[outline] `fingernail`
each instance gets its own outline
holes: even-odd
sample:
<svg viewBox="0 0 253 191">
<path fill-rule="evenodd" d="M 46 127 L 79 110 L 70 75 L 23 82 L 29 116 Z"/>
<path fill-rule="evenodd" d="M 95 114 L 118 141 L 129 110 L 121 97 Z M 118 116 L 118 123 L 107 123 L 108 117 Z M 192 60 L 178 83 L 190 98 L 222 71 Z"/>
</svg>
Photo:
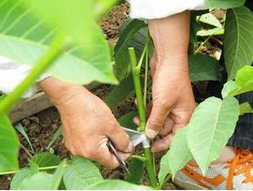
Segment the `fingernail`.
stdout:
<svg viewBox="0 0 253 191">
<path fill-rule="evenodd" d="M 152 139 L 158 134 L 158 131 L 153 130 L 149 128 L 147 128 L 146 133 L 147 138 Z"/>
</svg>

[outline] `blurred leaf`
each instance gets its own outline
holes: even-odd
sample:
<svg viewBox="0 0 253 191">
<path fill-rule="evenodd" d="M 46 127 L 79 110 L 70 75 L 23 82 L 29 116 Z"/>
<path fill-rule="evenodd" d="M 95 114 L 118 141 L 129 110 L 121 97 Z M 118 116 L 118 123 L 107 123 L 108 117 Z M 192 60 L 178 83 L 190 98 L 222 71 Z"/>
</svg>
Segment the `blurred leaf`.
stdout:
<svg viewBox="0 0 253 191">
<path fill-rule="evenodd" d="M 224 10 L 237 7 L 241 6 L 245 4 L 246 0 L 221 0 L 223 1 L 219 0 L 206 0 L 206 1 L 208 5 L 210 10 L 218 9 L 222 9 Z"/>
<path fill-rule="evenodd" d="M 116 77 L 120 80 L 122 80 L 127 74 L 129 70 L 129 61 L 128 48 L 130 47 L 134 47 L 136 51 L 137 58 L 139 59 L 146 43 L 146 38 L 147 34 L 146 27 L 147 25 L 142 21 L 135 19 L 133 20 L 128 20 L 123 23 L 120 29 L 119 38 L 114 50 L 115 54 L 115 67 Z"/>
<path fill-rule="evenodd" d="M 111 10 L 109 9 L 119 1 L 117 0 L 95 0 L 94 4 L 95 3 L 94 9 L 95 17 L 96 18 L 100 18 L 106 14 L 108 10 Z"/>
<path fill-rule="evenodd" d="M 62 125 L 59 127 L 58 128 L 51 139 L 46 149 L 49 150 L 53 145 L 56 141 L 56 140 L 62 136 L 62 133 L 63 129 Z"/>
<path fill-rule="evenodd" d="M 247 102 L 243 102 L 245 103 L 240 104 L 240 115 L 249 114 L 253 114 L 253 109 L 251 105 Z"/>
<path fill-rule="evenodd" d="M 34 150 L 29 138 L 27 134 L 24 129 L 24 128 L 21 123 L 19 123 L 14 126 L 23 136 L 27 141 L 30 147 L 32 152 L 34 153 Z"/>
<path fill-rule="evenodd" d="M 253 33 L 252 35 L 253 27 L 253 14 L 247 7 L 243 6 L 238 8 L 232 9 L 227 12 L 226 24 L 225 25 L 224 44 L 224 48 L 225 64 L 228 74 L 228 80 L 233 80 L 236 74 L 239 69 L 246 65 L 251 65 L 253 60 Z"/>
<path fill-rule="evenodd" d="M 131 160 L 128 166 L 129 171 L 131 175 L 126 175 L 128 176 L 124 179 L 128 182 L 136 184 L 140 184 L 140 182 L 142 179 L 144 171 L 144 163 L 141 161 L 137 159 L 131 159 Z"/>
<path fill-rule="evenodd" d="M 197 81 L 204 81 L 208 80 L 221 81 L 221 69 L 222 69 L 217 60 L 207 55 L 198 54 L 196 55 L 189 55 L 189 68 L 191 80 L 192 82 Z"/>
<path fill-rule="evenodd" d="M 193 156 L 203 173 L 204 175 L 211 162 L 217 159 L 233 133 L 240 113 L 239 108 L 239 104 L 236 98 L 229 96 L 222 100 L 214 97 L 207 98 L 204 102 L 200 103 L 193 114 L 189 124 L 186 126 L 187 130 L 186 134 L 188 145 Z"/>
<path fill-rule="evenodd" d="M 11 123 L 6 115 L 0 114 L 0 161 L 0 172 L 10 171 L 14 170 L 18 170 L 18 157 L 19 145 L 19 141 L 15 131 L 11 124 Z"/>
<path fill-rule="evenodd" d="M 118 119 L 118 121 L 122 127 L 125 127 L 129 129 L 137 130 L 137 125 L 133 123 L 133 118 L 139 115 L 137 111 L 134 111 L 130 112 L 122 116 Z"/>
<path fill-rule="evenodd" d="M 197 20 L 205 24 L 207 24 L 218 28 L 222 28 L 222 26 L 219 20 L 211 13 L 207 13 L 202 15 L 198 17 L 197 16 Z"/>
<path fill-rule="evenodd" d="M 98 183 L 94 185 L 92 185 L 86 188 L 88 190 L 152 190 L 152 188 L 150 187 L 145 186 L 141 186 L 133 184 L 120 180 L 105 180 L 103 181 Z"/>
<path fill-rule="evenodd" d="M 46 152 L 42 152 L 44 153 L 40 153 L 34 156 L 31 160 L 32 161 L 38 165 L 40 167 L 56 166 L 60 164 L 61 163 L 61 159 L 57 156 L 53 154 Z"/>
<path fill-rule="evenodd" d="M 87 189 L 87 187 L 93 184 L 103 181 L 103 177 L 101 175 L 97 166 L 87 159 L 83 159 L 75 157 L 72 161 L 72 163 L 67 167 L 65 172 L 63 176 L 64 183 L 67 189 L 70 190 L 82 190 Z"/>
<path fill-rule="evenodd" d="M 69 0 L 46 0 L 41 1 L 25 0 L 25 2 L 31 3 L 33 7 L 28 8 L 19 0 L 7 0 L 0 7 L 0 55 L 13 59 L 18 62 L 32 66 L 42 57 L 59 32 L 65 33 L 77 43 L 72 45 L 53 65 L 47 72 L 48 73 L 61 79 L 76 83 L 88 84 L 93 81 L 97 81 L 103 83 L 118 83 L 113 74 L 109 48 L 103 34 L 100 29 L 89 14 L 91 10 L 88 5 L 91 0 L 79 0 L 75 1 Z M 35 11 L 40 16 L 35 15 Z"/>
<path fill-rule="evenodd" d="M 169 151 L 162 157 L 160 164 L 160 169 L 158 177 L 161 185 L 163 184 L 165 179 L 168 174 L 170 174 L 174 177 L 176 173 L 180 170 L 193 158 L 191 153 L 188 147 L 186 136 L 186 134 L 187 128 L 184 128 L 178 132 L 174 138 Z"/>
<path fill-rule="evenodd" d="M 30 175 L 31 175 L 35 174 L 39 172 L 39 167 L 36 163 L 31 160 L 30 161 L 28 158 L 29 164 Z"/>
<path fill-rule="evenodd" d="M 115 86 L 111 92 L 106 96 L 104 100 L 106 104 L 110 107 L 113 107 L 123 102 L 128 98 L 134 95 L 135 89 L 134 90 L 133 78 L 131 74 L 126 77 L 126 78 L 121 81 L 119 85 Z"/>
</svg>

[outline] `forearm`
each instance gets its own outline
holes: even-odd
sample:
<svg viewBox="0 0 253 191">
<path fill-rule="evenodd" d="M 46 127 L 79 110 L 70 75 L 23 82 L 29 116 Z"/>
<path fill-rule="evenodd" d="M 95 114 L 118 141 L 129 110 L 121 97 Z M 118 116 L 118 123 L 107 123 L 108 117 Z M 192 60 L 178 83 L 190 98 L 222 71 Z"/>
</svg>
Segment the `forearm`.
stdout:
<svg viewBox="0 0 253 191">
<path fill-rule="evenodd" d="M 43 91 L 47 94 L 52 103 L 56 106 L 60 105 L 68 100 L 72 97 L 76 96 L 76 92 L 79 92 L 79 90 L 86 91 L 84 87 L 83 86 L 70 83 L 57 79 L 53 77 L 50 77 L 46 79 L 38 83 L 38 84 Z"/>
<path fill-rule="evenodd" d="M 157 62 L 159 63 L 166 60 L 170 63 L 177 64 L 177 65 L 181 64 L 187 67 L 187 64 L 185 64 L 185 60 L 187 63 L 187 55 L 189 42 L 190 28 L 190 14 L 189 10 L 184 12 L 164 18 L 160 19 L 149 20 L 148 22 L 150 34 L 153 40 L 155 49 L 154 52 Z"/>
</svg>

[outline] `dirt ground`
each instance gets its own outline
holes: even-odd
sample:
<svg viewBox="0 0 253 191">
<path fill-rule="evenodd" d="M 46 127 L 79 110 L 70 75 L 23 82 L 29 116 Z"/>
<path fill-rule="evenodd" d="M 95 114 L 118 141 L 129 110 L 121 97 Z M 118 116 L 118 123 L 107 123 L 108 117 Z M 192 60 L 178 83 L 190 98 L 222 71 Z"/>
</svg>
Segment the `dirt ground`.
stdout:
<svg viewBox="0 0 253 191">
<path fill-rule="evenodd" d="M 61 124 L 61 120 L 58 111 L 53 107 L 43 111 L 35 115 L 22 120 L 21 123 L 23 126 L 30 139 L 36 154 L 47 151 L 47 147 L 53 135 L 57 129 Z M 116 41 L 118 36 L 118 30 L 121 24 L 128 18 L 129 6 L 128 4 L 124 4 L 114 8 L 108 15 L 108 16 L 101 20 L 100 24 L 102 29 L 108 40 L 112 41 Z M 132 98 L 112 110 L 117 119 L 118 118 L 125 113 L 132 111 L 135 109 L 134 99 Z M 69 158 L 70 154 L 64 145 L 64 141 L 61 136 L 54 144 L 52 148 L 55 154 L 60 156 L 62 158 Z M 105 178 L 118 179 L 124 179 L 124 174 L 121 169 L 112 170 L 103 169 L 103 175 Z M 12 176 L 0 176 L 0 190 L 9 189 L 9 187 Z M 19 157 L 20 167 L 24 167 L 27 165 L 29 156 L 25 150 L 25 149 L 20 149 L 20 153 Z M 107 85 L 100 87 L 93 92 L 103 99 L 108 93 L 111 89 L 111 87 Z M 29 149 L 29 145 L 23 136 L 19 135 L 20 140 L 24 148 Z M 179 189 L 170 182 L 168 182 L 165 187 L 165 189 Z M 156 164 L 159 168 L 159 163 L 162 153 L 156 155 Z M 148 183 L 147 175 L 146 173 L 143 180 L 143 184 L 147 185 Z M 206 50 L 208 54 L 211 50 Z M 137 153 L 140 149 L 136 151 Z"/>
</svg>

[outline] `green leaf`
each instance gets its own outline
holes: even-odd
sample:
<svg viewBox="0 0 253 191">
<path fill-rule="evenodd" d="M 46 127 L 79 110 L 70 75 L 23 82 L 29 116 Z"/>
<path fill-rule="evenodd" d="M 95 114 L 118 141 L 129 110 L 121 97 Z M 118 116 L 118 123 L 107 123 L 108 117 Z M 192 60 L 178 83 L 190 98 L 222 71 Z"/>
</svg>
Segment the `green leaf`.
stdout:
<svg viewBox="0 0 253 191">
<path fill-rule="evenodd" d="M 23 180 L 29 176 L 31 176 L 31 170 L 28 168 L 24 168 L 22 169 L 16 174 L 15 175 L 12 180 L 10 186 L 10 190 L 18 190 L 19 185 Z"/>
<path fill-rule="evenodd" d="M 198 41 L 197 36 L 197 32 L 201 29 L 201 25 L 197 22 L 196 17 L 197 12 L 193 11 L 191 14 L 191 22 L 190 37 L 190 41 L 193 45 L 197 45 Z"/>
<path fill-rule="evenodd" d="M 253 91 L 253 67 L 251 66 L 246 66 L 242 68 L 237 72 L 235 80 L 235 83 L 239 85 L 239 87 L 233 90 L 231 90 L 230 95 L 234 96 L 237 95 L 248 92 Z"/>
<path fill-rule="evenodd" d="M 99 182 L 103 180 L 102 176 L 101 175 L 97 166 L 87 159 L 75 158 L 74 158 L 71 164 L 67 167 L 65 172 L 63 176 L 64 183 L 67 189 L 70 190 L 82 190 L 87 189 L 87 187 L 91 185 Z M 74 179 L 72 178 L 75 177 Z"/>
<path fill-rule="evenodd" d="M 133 79 L 132 75 L 128 75 L 126 78 L 121 81 L 119 85 L 114 87 L 112 91 L 106 96 L 104 100 L 105 102 L 110 108 L 115 106 L 123 102 L 128 98 L 134 95 L 134 88 Z"/>
<path fill-rule="evenodd" d="M 131 175 L 127 175 L 126 179 L 124 179 L 128 182 L 136 184 L 139 184 L 142 179 L 144 170 L 144 163 L 141 161 L 137 159 L 131 159 L 131 160 L 128 166 L 129 171 Z"/>
<path fill-rule="evenodd" d="M 14 129 L 11 124 L 11 123 L 6 115 L 0 114 L 0 146 L 1 144 L 0 153 L 0 172 L 10 171 L 14 170 L 18 170 L 18 158 L 19 142 L 18 138 Z"/>
<path fill-rule="evenodd" d="M 158 177 L 159 179 L 160 185 L 162 185 L 167 175 L 170 174 L 174 177 L 176 173 L 180 170 L 193 158 L 191 153 L 188 147 L 186 136 L 187 127 L 184 127 L 183 129 L 178 132 L 174 138 L 169 151 L 162 157 L 160 164 L 160 169 Z"/>
<path fill-rule="evenodd" d="M 118 180 L 105 180 L 96 184 L 86 188 L 88 190 L 152 190 L 152 188 L 145 186 L 141 186 L 129 183 L 124 181 Z"/>
<path fill-rule="evenodd" d="M 42 152 L 44 153 L 40 153 L 34 156 L 31 160 L 35 163 L 40 167 L 56 166 L 60 164 L 61 162 L 60 158 L 57 156 L 53 154 L 46 152 Z"/>
<path fill-rule="evenodd" d="M 227 12 L 227 17 L 225 26 L 224 43 L 224 49 L 225 63 L 228 74 L 228 79 L 233 80 L 236 74 L 239 69 L 246 65 L 251 65 L 253 58 L 253 16 L 251 11 L 247 7 L 243 6 L 238 8 L 232 9 Z"/>
<path fill-rule="evenodd" d="M 95 24 L 89 24 L 93 21 L 90 16 L 84 17 L 79 17 L 79 14 L 83 14 L 88 15 L 89 10 L 89 6 L 82 6 L 87 4 L 86 0 L 70 1 L 71 0 L 55 1 L 34 1 L 26 0 L 33 4 L 34 8 L 27 8 L 18 0 L 9 0 L 3 2 L 0 8 L 0 53 L 1 55 L 12 59 L 20 63 L 27 64 L 31 66 L 38 61 L 46 51 L 58 33 L 59 28 L 61 32 L 70 33 L 76 44 L 70 47 L 53 65 L 47 72 L 47 73 L 57 77 L 63 79 L 76 83 L 88 84 L 93 81 L 96 81 L 104 83 L 117 83 L 112 71 L 112 67 L 109 47 L 99 27 Z M 51 26 L 45 22 L 45 17 L 49 18 Z M 42 13 L 39 18 L 35 13 L 35 9 L 37 13 Z M 41 15 L 50 12 L 48 15 L 42 16 Z M 69 7 L 71 7 L 71 14 L 68 14 L 70 10 Z M 78 17 L 78 21 L 72 21 Z M 79 30 L 86 28 L 86 30 Z"/>
<path fill-rule="evenodd" d="M 29 166 L 30 173 L 31 175 L 35 174 L 39 172 L 39 167 L 36 163 L 29 159 L 28 158 L 29 164 L 30 168 Z"/>
<path fill-rule="evenodd" d="M 62 136 L 62 133 L 63 129 L 62 125 L 59 127 L 58 128 L 51 139 L 46 149 L 49 150 L 53 145 L 58 138 Z"/>
<path fill-rule="evenodd" d="M 207 99 L 199 105 L 193 114 L 189 124 L 187 126 L 187 138 L 188 146 L 194 158 L 198 164 L 204 174 L 212 161 L 216 160 L 219 156 L 222 150 L 226 145 L 228 140 L 232 135 L 234 131 L 240 112 L 239 108 L 239 104 L 236 98 L 228 96 L 223 100 L 213 97 Z"/>
<path fill-rule="evenodd" d="M 241 87 L 234 81 L 231 80 L 229 81 L 226 83 L 225 83 L 221 93 L 222 94 L 222 98 L 224 98 L 232 94 L 231 93 L 231 92 L 236 89 L 237 89 Z"/>
<path fill-rule="evenodd" d="M 240 104 L 240 115 L 248 114 L 252 114 L 253 113 L 253 109 L 251 105 L 247 102 L 243 102 L 245 103 Z"/>
<path fill-rule="evenodd" d="M 137 125 L 133 123 L 133 118 L 139 115 L 139 113 L 134 111 L 132 112 L 130 112 L 122 116 L 118 119 L 118 121 L 122 127 L 125 127 L 129 129 L 137 130 Z"/>
<path fill-rule="evenodd" d="M 210 10 L 218 9 L 222 9 L 224 10 L 237 7 L 244 5 L 244 2 L 245 4 L 246 0 L 206 0 L 206 1 L 208 5 Z"/>
<path fill-rule="evenodd" d="M 207 13 L 202 15 L 198 17 L 197 16 L 197 20 L 205 24 L 207 24 L 218 28 L 222 28 L 222 26 L 219 20 L 211 13 Z"/>
<path fill-rule="evenodd" d="M 120 29 L 119 39 L 116 45 L 114 50 L 115 62 L 115 67 L 116 77 L 120 80 L 122 80 L 127 74 L 130 68 L 129 65 L 129 61 L 128 48 L 130 47 L 134 47 L 136 51 L 137 58 L 139 59 L 143 50 L 147 40 L 146 38 L 147 34 L 146 27 L 147 25 L 142 21 L 135 19 L 133 20 L 128 20 L 124 23 L 122 25 Z"/>
<path fill-rule="evenodd" d="M 223 35 L 225 30 L 223 29 L 225 28 L 213 28 L 215 29 L 204 30 L 206 29 L 202 30 L 201 30 L 197 32 L 197 36 L 204 37 L 215 36 L 219 36 Z"/>
<path fill-rule="evenodd" d="M 24 190 L 57 190 L 60 185 L 66 163 L 64 160 L 59 166 L 53 175 L 45 172 L 41 172 L 35 171 L 30 167 L 31 168 L 26 168 L 20 171 L 13 179 L 11 185 L 12 185 L 11 189 Z M 36 164 L 32 162 L 33 163 L 32 165 Z"/>
<path fill-rule="evenodd" d="M 31 176 L 29 176 L 23 179 L 22 182 L 19 183 L 19 185 L 17 185 L 17 190 L 50 190 L 51 188 L 52 181 L 53 179 L 53 175 L 45 172 L 40 172 Z"/>
<path fill-rule="evenodd" d="M 18 124 L 14 126 L 23 136 L 27 141 L 30 147 L 32 152 L 34 153 L 34 150 L 29 138 L 27 134 L 24 129 L 24 128 L 21 123 L 18 123 Z"/>
<path fill-rule="evenodd" d="M 196 55 L 189 55 L 189 71 L 191 79 L 192 82 L 197 81 L 204 81 L 209 80 L 220 81 L 221 79 L 221 69 L 222 69 L 217 60 L 207 55 L 204 55 L 198 54 Z"/>
</svg>

